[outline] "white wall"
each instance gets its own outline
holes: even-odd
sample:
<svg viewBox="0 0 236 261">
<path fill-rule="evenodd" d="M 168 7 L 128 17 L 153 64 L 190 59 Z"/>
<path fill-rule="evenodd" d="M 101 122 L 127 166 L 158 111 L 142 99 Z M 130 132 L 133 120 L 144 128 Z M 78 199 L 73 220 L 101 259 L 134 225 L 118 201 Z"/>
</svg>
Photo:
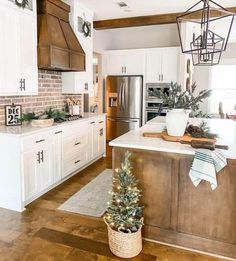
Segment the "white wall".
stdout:
<svg viewBox="0 0 236 261">
<path fill-rule="evenodd" d="M 103 30 L 94 30 L 94 50 L 98 51 L 99 50 L 107 50 L 145 48 L 160 47 L 175 46 L 179 46 L 179 41 L 176 24 L 171 24 L 169 25 L 158 25 L 150 26 L 134 27 L 117 29 Z"/>
</svg>

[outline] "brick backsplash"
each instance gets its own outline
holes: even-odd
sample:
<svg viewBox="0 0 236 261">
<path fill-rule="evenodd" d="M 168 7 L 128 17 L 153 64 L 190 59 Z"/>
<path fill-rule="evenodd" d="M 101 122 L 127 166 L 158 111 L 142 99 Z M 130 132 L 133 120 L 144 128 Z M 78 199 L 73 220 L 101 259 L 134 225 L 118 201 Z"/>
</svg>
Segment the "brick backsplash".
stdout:
<svg viewBox="0 0 236 261">
<path fill-rule="evenodd" d="M 76 99 L 81 99 L 81 95 L 62 95 L 62 87 L 61 72 L 39 70 L 38 74 L 39 78 L 38 80 L 39 84 L 39 91 L 38 95 L 32 96 L 12 96 L 0 97 L 0 125 L 5 124 L 5 113 L 4 106 L 9 105 L 13 103 L 20 105 L 22 105 L 22 109 L 23 113 L 28 112 L 38 112 L 43 111 L 51 107 L 56 109 L 65 110 L 66 101 L 65 103 L 67 97 L 72 96 Z"/>
</svg>

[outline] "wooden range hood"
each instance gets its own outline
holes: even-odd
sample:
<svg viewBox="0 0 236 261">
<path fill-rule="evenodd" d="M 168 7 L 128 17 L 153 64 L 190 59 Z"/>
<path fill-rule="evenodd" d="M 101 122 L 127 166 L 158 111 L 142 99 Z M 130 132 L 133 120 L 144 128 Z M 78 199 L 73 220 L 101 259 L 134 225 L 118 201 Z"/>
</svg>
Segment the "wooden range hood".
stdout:
<svg viewBox="0 0 236 261">
<path fill-rule="evenodd" d="M 61 71 L 85 71 L 85 53 L 78 40 L 74 32 L 69 23 L 70 6 L 66 4 L 60 0 L 39 0 L 37 9 L 38 17 L 38 68 L 43 69 Z"/>
</svg>

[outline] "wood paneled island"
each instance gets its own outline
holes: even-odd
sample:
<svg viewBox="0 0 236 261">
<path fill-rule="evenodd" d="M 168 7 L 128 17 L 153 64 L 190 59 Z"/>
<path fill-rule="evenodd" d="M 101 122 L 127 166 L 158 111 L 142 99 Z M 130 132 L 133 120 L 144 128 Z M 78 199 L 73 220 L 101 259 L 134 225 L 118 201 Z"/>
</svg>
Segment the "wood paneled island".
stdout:
<svg viewBox="0 0 236 261">
<path fill-rule="evenodd" d="M 153 138 L 146 138 L 142 137 L 142 132 L 147 131 L 157 131 L 164 126 L 157 124 L 146 125 L 138 131 L 132 131 L 111 142 L 110 145 L 113 146 L 113 168 L 119 167 L 124 155 L 125 151 L 129 150 L 133 155 L 133 171 L 140 181 L 140 187 L 143 193 L 142 202 L 145 208 L 144 212 L 145 224 L 143 232 L 144 238 L 165 243 L 227 257 L 234 259 L 236 258 L 236 158 L 235 150 L 236 144 L 236 123 L 229 121 L 225 122 L 221 120 L 220 124 L 226 128 L 231 128 L 226 139 L 223 138 L 219 139 L 218 143 L 229 145 L 230 150 L 226 152 L 228 164 L 218 175 L 218 187 L 213 192 L 208 182 L 202 181 L 199 186 L 195 187 L 190 179 L 188 174 L 194 157 L 194 151 L 190 146 L 172 143 Z M 212 126 L 217 126 L 216 120 L 211 120 Z M 231 140 L 229 140 L 230 133 L 233 134 Z M 221 132 L 220 126 L 217 133 Z"/>
</svg>

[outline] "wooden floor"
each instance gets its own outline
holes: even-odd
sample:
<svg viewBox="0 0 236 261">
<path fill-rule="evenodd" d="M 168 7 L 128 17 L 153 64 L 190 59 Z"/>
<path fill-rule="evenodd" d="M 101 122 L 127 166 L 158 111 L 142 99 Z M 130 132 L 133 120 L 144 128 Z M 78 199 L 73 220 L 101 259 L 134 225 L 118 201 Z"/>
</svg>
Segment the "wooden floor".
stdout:
<svg viewBox="0 0 236 261">
<path fill-rule="evenodd" d="M 107 244 L 107 231 L 104 222 L 99 218 L 93 218 L 70 213 L 57 210 L 58 207 L 106 168 L 111 168 L 111 155 L 109 151 L 107 158 L 100 160 L 45 195 L 28 206 L 25 212 L 21 213 L 0 209 L 0 260 L 25 260 L 29 261 L 38 260 L 53 260 L 58 261 L 63 260 L 92 261 L 109 261 L 122 260 L 112 255 Z M 137 257 L 130 260 L 139 261 L 150 261 L 154 260 L 159 261 L 212 261 L 223 260 L 204 255 L 144 241 L 142 253 Z"/>
</svg>

